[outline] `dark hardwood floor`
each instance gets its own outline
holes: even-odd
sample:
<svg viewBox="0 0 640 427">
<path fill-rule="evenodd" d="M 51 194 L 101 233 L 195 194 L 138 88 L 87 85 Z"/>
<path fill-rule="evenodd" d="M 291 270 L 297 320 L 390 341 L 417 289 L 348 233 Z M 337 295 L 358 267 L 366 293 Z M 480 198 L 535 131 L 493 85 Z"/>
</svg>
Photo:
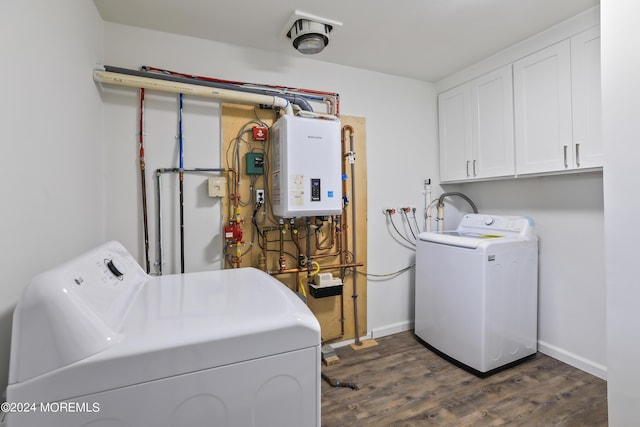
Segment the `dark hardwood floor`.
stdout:
<svg viewBox="0 0 640 427">
<path fill-rule="evenodd" d="M 335 349 L 341 363 L 322 367 L 322 372 L 334 380 L 355 382 L 359 390 L 332 387 L 324 380 L 322 384 L 322 427 L 350 426 L 489 426 L 503 425 L 516 426 L 607 426 L 606 382 L 600 379 L 540 353 L 516 366 L 483 379 L 466 372 L 431 352 L 415 338 L 413 330 L 377 339 L 379 345 L 356 351 L 349 346 Z"/>
</svg>

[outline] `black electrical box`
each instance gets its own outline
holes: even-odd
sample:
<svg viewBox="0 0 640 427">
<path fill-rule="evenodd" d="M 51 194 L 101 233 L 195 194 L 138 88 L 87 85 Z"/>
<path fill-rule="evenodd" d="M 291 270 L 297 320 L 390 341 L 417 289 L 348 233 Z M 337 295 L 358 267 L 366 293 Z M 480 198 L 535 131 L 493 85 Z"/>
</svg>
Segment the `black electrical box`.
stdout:
<svg viewBox="0 0 640 427">
<path fill-rule="evenodd" d="M 332 296 L 336 296 L 342 294 L 343 290 L 343 285 L 323 286 L 324 287 L 313 285 L 315 284 L 309 284 L 309 290 L 311 295 L 315 298 L 322 298 Z"/>
</svg>

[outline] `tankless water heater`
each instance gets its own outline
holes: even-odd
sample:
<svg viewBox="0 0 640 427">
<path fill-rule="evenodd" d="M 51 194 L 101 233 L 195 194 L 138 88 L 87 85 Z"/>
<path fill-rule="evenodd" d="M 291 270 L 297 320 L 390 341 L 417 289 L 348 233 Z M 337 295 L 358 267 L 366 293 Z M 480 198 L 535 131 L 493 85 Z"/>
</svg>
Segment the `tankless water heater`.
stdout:
<svg viewBox="0 0 640 427">
<path fill-rule="evenodd" d="M 340 121 L 301 117 L 286 115 L 278 119 L 272 128 L 273 145 L 272 200 L 274 214 L 286 218 L 332 215 L 340 214 L 342 210 L 342 182 Z"/>
</svg>

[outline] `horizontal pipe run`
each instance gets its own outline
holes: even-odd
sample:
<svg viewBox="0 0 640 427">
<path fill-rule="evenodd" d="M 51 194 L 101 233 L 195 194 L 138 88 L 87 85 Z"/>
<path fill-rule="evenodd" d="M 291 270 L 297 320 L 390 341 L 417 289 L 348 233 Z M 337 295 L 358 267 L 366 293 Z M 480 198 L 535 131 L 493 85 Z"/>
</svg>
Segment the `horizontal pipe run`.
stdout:
<svg viewBox="0 0 640 427">
<path fill-rule="evenodd" d="M 94 81 L 101 83 L 110 84 L 127 87 L 140 88 L 178 94 L 182 93 L 189 95 L 216 99 L 222 101 L 235 102 L 243 104 L 258 105 L 262 104 L 285 109 L 285 114 L 293 115 L 293 109 L 288 101 L 281 97 L 249 93 L 208 87 L 204 86 L 161 80 L 153 78 L 136 76 L 125 74 L 98 70 L 94 70 Z"/>
<path fill-rule="evenodd" d="M 250 87 L 241 83 L 184 74 L 171 71 L 148 67 L 142 67 L 141 71 L 106 65 L 104 67 L 105 71 L 118 73 L 142 77 L 147 77 L 162 80 L 215 88 L 240 92 L 272 96 L 277 96 L 286 99 L 291 103 L 299 106 L 301 110 L 314 111 L 307 100 L 296 94 L 288 94 L 272 89 L 264 89 L 257 87 Z M 150 69 L 155 72 L 149 72 Z"/>
<path fill-rule="evenodd" d="M 333 265 L 321 266 L 319 271 L 334 270 L 345 268 L 361 267 L 365 264 L 361 263 L 348 263 L 344 264 L 339 264 Z M 295 269 L 289 269 L 285 270 L 273 271 L 267 270 L 268 274 L 273 276 L 286 274 L 293 273 L 298 273 L 307 272 L 306 268 L 301 269 L 297 268 Z"/>
<path fill-rule="evenodd" d="M 232 84 L 237 85 L 245 85 L 259 87 L 267 87 L 287 91 L 292 91 L 301 92 L 305 94 L 318 94 L 334 97 L 338 94 L 331 92 L 291 87 L 279 85 L 268 85 L 252 83 L 207 77 L 181 73 L 150 66 L 144 66 L 140 69 L 150 71 L 173 74 L 195 79 L 202 79 L 208 81 L 212 81 Z"/>
<path fill-rule="evenodd" d="M 190 172 L 225 172 L 232 171 L 232 169 L 226 168 L 194 168 L 188 169 L 182 168 L 160 168 L 156 170 L 156 173 L 169 173 Z"/>
</svg>

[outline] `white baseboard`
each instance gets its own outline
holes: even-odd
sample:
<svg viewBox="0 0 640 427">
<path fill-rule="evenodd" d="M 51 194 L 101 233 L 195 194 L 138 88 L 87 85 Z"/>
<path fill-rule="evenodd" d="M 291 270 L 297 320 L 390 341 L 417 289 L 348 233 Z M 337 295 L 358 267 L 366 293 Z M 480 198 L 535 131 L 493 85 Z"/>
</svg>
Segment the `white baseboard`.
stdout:
<svg viewBox="0 0 640 427">
<path fill-rule="evenodd" d="M 406 321 L 404 322 L 399 322 L 394 324 L 388 325 L 378 328 L 373 329 L 365 336 L 359 338 L 362 340 L 373 339 L 382 337 L 414 329 L 414 321 Z M 338 348 L 353 344 L 356 341 L 353 339 L 349 339 L 343 341 L 331 343 L 332 348 Z"/>
<path fill-rule="evenodd" d="M 542 353 L 606 381 L 607 379 L 607 367 L 603 365 L 582 357 L 558 347 L 542 341 L 538 341 L 538 350 Z M 414 329 L 414 321 L 404 321 L 372 329 L 367 335 L 361 338 L 362 340 L 379 338 L 390 335 Z M 354 339 L 347 340 L 330 344 L 335 348 L 346 346 L 355 343 Z"/>
<path fill-rule="evenodd" d="M 607 367 L 598 363 L 594 362 L 560 348 L 547 343 L 543 341 L 538 341 L 538 351 L 572 366 L 604 380 L 607 380 Z"/>
<path fill-rule="evenodd" d="M 346 340 L 337 342 L 333 342 L 329 345 L 334 348 L 338 348 L 347 346 L 355 343 L 355 339 L 348 339 Z M 360 340 L 367 340 L 372 338 L 370 333 L 366 335 L 361 337 L 360 336 Z"/>
<path fill-rule="evenodd" d="M 414 329 L 414 321 L 404 321 L 393 324 L 383 326 L 378 328 L 372 329 L 371 334 L 372 338 L 378 338 Z"/>
</svg>

